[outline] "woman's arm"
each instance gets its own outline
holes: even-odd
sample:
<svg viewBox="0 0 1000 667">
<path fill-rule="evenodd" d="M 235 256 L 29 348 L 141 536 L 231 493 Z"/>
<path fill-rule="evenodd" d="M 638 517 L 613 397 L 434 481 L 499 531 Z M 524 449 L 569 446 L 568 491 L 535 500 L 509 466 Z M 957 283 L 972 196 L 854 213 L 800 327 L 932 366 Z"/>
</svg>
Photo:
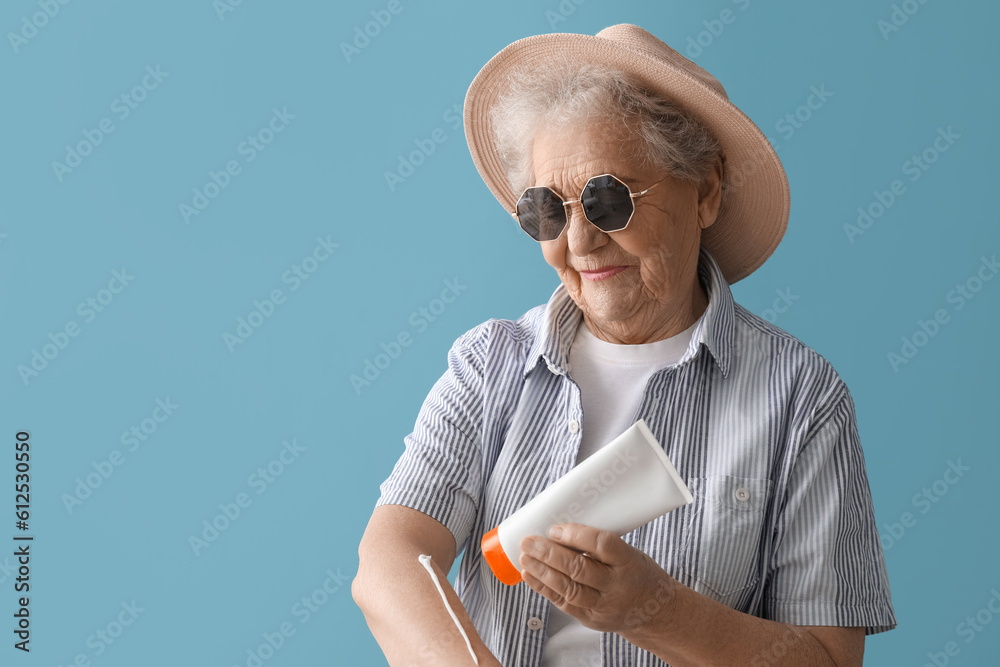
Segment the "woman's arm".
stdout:
<svg viewBox="0 0 1000 667">
<path fill-rule="evenodd" d="M 625 638 L 679 667 L 702 665 L 747 665 L 751 667 L 802 667 L 862 667 L 866 631 L 863 627 L 799 626 L 759 618 L 735 610 L 675 582 L 676 593 L 672 607 L 661 610 L 662 614 L 651 619 L 648 625 L 622 634 Z"/>
<path fill-rule="evenodd" d="M 579 619 L 585 626 L 602 631 L 616 632 L 627 640 L 678 667 L 717 665 L 787 667 L 857 667 L 862 664 L 865 630 L 860 627 L 797 626 L 758 618 L 735 610 L 690 589 L 673 579 L 650 557 L 609 532 L 577 524 L 563 524 L 558 538 L 530 537 L 522 540 L 524 581 L 565 612 Z"/>
<path fill-rule="evenodd" d="M 456 544 L 452 533 L 438 521 L 416 510 L 398 505 L 383 505 L 374 510 L 359 547 L 359 571 L 352 585 L 353 599 L 363 611 L 371 631 L 391 666 L 419 666 L 468 667 L 475 664 L 461 635 L 447 611 L 429 574 L 418 560 L 420 554 L 430 555 L 440 583 L 476 654 L 479 666 L 500 667 L 499 663 L 479 637 L 457 595 L 446 578 L 455 558 Z"/>
</svg>

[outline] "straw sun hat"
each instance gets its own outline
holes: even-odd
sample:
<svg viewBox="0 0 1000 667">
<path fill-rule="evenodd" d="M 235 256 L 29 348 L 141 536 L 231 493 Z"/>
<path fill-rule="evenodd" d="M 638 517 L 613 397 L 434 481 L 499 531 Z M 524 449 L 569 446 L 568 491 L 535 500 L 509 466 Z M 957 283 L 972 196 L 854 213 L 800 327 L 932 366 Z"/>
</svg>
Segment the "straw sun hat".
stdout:
<svg viewBox="0 0 1000 667">
<path fill-rule="evenodd" d="M 607 27 L 596 35 L 548 34 L 524 38 L 504 48 L 485 65 L 472 82 L 465 99 L 464 118 L 466 136 L 473 160 L 486 184 L 507 211 L 513 211 L 519 194 L 511 189 L 489 129 L 489 112 L 507 83 L 509 73 L 524 66 L 554 58 L 569 58 L 573 61 L 603 65 L 623 71 L 647 89 L 662 96 L 700 120 L 719 141 L 725 156 L 725 195 L 716 222 L 703 232 L 702 243 L 713 255 L 729 283 L 735 283 L 759 268 L 780 243 L 787 225 L 790 202 L 788 182 L 780 160 L 762 131 L 728 99 L 726 92 L 716 78 L 644 30 L 634 25 L 624 24 Z"/>
</svg>

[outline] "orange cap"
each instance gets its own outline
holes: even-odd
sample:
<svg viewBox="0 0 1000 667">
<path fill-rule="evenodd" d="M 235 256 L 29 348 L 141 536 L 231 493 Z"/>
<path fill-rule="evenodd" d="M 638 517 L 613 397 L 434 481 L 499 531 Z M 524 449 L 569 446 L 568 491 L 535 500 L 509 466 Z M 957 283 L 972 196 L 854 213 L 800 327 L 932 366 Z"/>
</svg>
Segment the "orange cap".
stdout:
<svg viewBox="0 0 1000 667">
<path fill-rule="evenodd" d="M 487 562 L 496 577 L 503 583 L 507 585 L 514 585 L 522 581 L 521 573 L 510 560 L 502 547 L 498 534 L 498 527 L 496 527 L 483 536 L 481 543 L 482 551 Z"/>
</svg>

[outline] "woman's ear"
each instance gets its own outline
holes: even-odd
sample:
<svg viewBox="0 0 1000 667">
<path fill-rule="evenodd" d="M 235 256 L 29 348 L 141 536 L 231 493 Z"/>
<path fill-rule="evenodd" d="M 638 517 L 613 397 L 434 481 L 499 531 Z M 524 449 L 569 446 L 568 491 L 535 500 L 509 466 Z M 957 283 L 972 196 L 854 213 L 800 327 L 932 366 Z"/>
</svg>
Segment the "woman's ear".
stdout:
<svg viewBox="0 0 1000 667">
<path fill-rule="evenodd" d="M 721 159 L 716 158 L 715 163 L 709 169 L 698 188 L 699 199 L 698 204 L 698 216 L 700 228 L 704 230 L 714 223 L 720 209 L 722 192 L 723 166 Z"/>
</svg>

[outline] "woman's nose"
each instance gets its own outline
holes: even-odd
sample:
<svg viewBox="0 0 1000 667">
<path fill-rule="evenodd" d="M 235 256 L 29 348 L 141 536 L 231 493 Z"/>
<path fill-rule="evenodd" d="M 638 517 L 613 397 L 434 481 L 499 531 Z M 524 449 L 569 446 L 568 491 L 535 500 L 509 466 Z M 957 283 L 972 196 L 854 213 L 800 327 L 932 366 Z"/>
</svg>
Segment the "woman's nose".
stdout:
<svg viewBox="0 0 1000 667">
<path fill-rule="evenodd" d="M 568 219 L 566 231 L 568 248 L 571 253 L 577 256 L 585 256 L 607 243 L 609 239 L 608 234 L 600 230 L 588 220 L 584 214 L 582 205 L 579 201 L 567 204 L 566 208 Z"/>
</svg>

